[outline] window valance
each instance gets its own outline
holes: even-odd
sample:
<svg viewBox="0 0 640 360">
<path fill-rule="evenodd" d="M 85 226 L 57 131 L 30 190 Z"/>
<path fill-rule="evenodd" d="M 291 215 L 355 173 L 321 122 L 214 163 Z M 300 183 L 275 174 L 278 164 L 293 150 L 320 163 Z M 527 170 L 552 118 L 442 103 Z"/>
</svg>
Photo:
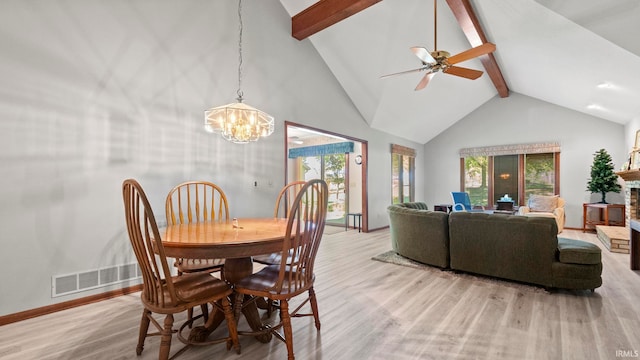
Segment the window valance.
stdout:
<svg viewBox="0 0 640 360">
<path fill-rule="evenodd" d="M 404 155 L 402 156 L 416 157 L 416 152 L 414 149 L 395 144 L 391 144 L 391 153 L 395 154 Z"/>
<path fill-rule="evenodd" d="M 515 144 L 509 145 L 492 146 L 471 148 L 464 148 L 460 150 L 460 157 L 483 156 L 494 156 L 505 155 L 524 154 L 547 153 L 555 153 L 560 152 L 560 145 L 556 142 L 550 142 L 548 143 Z"/>
<path fill-rule="evenodd" d="M 313 156 L 332 155 L 330 154 L 349 153 L 354 152 L 354 142 L 341 142 L 339 143 L 333 143 L 329 144 L 312 146 L 293 148 L 289 149 L 288 158 L 292 158 Z"/>
</svg>

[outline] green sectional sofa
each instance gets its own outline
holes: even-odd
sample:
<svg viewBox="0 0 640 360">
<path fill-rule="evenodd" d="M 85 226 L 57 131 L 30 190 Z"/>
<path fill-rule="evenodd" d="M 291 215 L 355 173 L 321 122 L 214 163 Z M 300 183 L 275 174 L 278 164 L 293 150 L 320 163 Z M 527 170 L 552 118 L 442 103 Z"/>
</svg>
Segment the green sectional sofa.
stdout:
<svg viewBox="0 0 640 360">
<path fill-rule="evenodd" d="M 602 284 L 601 274 L 602 268 L 600 247 L 587 242 L 557 237 L 557 225 L 553 218 L 530 217 L 496 214 L 460 212 L 449 213 L 429 211 L 424 203 L 393 204 L 387 208 L 390 219 L 392 248 L 399 254 L 410 259 L 438 267 L 538 285 L 548 288 L 589 289 L 593 290 Z"/>
<path fill-rule="evenodd" d="M 423 263 L 444 268 L 449 268 L 449 235 L 448 214 L 443 212 L 429 211 L 425 203 L 416 202 L 391 205 L 388 209 L 392 246 L 393 250 L 405 257 Z"/>
</svg>

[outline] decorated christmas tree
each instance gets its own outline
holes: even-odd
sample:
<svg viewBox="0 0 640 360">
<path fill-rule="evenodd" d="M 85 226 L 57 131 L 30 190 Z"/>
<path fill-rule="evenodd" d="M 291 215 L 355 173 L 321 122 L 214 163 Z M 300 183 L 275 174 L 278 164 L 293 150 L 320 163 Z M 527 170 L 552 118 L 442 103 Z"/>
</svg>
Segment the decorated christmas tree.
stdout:
<svg viewBox="0 0 640 360">
<path fill-rule="evenodd" d="M 605 197 L 607 192 L 613 192 L 618 193 L 622 190 L 617 180 L 618 176 L 615 174 L 611 156 L 607 152 L 605 149 L 601 149 L 595 153 L 593 164 L 591 167 L 591 177 L 587 185 L 587 189 L 592 193 L 601 193 L 602 197 L 600 203 L 606 203 Z"/>
</svg>

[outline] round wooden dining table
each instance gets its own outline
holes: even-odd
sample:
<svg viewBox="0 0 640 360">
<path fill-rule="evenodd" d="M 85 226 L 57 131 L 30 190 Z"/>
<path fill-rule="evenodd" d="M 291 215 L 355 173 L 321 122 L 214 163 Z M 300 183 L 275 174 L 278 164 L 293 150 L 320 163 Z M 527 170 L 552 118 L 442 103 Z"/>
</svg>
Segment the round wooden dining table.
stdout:
<svg viewBox="0 0 640 360">
<path fill-rule="evenodd" d="M 281 251 L 287 225 L 287 219 L 271 218 L 240 218 L 224 222 L 209 222 L 169 225 L 164 229 L 164 235 L 162 241 L 166 256 L 175 258 L 212 259 L 225 258 L 224 273 L 224 280 L 232 284 L 253 273 L 253 265 L 252 256 L 272 253 Z M 213 312 L 204 327 L 197 327 L 193 329 L 189 338 L 203 340 L 224 320 L 224 316 L 214 308 Z M 250 302 L 242 311 L 250 327 L 255 331 L 263 328 L 255 302 Z M 265 343 L 271 340 L 271 334 L 264 334 L 255 338 Z"/>
</svg>

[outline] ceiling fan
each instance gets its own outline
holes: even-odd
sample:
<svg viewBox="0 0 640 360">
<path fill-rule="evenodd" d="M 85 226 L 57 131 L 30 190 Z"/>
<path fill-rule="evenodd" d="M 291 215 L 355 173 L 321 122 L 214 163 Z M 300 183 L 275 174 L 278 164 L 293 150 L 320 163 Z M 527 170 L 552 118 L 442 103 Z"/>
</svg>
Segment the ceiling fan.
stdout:
<svg viewBox="0 0 640 360">
<path fill-rule="evenodd" d="M 449 52 L 441 50 L 437 50 L 437 0 L 434 0 L 434 52 L 429 52 L 425 47 L 413 47 L 409 49 L 421 60 L 423 66 L 416 69 L 385 75 L 380 78 L 383 78 L 403 74 L 424 71 L 428 71 L 415 88 L 416 91 L 425 88 L 429 82 L 437 72 L 441 72 L 473 80 L 479 78 L 483 73 L 482 71 L 456 66 L 455 64 L 472 59 L 479 56 L 493 52 L 496 48 L 495 44 L 488 42 L 455 55 L 451 56 Z"/>
</svg>

